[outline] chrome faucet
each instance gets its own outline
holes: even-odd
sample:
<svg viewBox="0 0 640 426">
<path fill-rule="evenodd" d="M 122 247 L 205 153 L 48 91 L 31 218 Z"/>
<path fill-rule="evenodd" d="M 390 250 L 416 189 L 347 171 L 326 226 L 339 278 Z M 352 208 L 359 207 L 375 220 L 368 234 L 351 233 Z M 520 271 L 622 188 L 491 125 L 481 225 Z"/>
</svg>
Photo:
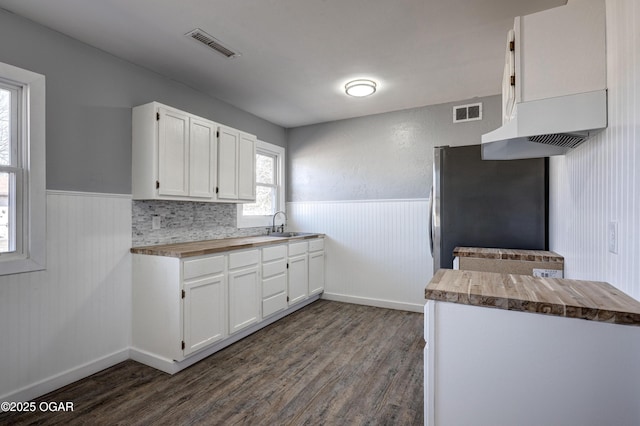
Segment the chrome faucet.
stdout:
<svg viewBox="0 0 640 426">
<path fill-rule="evenodd" d="M 275 226 L 275 221 L 276 217 L 278 214 L 282 214 L 284 216 L 285 220 L 281 226 L 279 228 L 281 229 L 280 232 L 284 232 L 284 228 L 286 223 L 287 217 L 285 212 L 283 211 L 277 211 L 273 216 L 271 232 L 276 232 L 277 230 Z"/>
</svg>

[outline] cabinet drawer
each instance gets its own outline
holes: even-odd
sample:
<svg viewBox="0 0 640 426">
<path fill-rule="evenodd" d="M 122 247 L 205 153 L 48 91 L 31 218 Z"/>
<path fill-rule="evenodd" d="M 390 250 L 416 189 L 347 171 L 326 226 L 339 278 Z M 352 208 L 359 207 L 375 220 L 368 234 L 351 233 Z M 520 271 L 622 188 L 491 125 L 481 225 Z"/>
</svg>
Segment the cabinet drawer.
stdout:
<svg viewBox="0 0 640 426">
<path fill-rule="evenodd" d="M 286 292 L 282 292 L 267 299 L 263 300 L 262 305 L 263 315 L 262 313 L 263 319 L 275 313 L 283 310 L 287 308 Z"/>
<path fill-rule="evenodd" d="M 232 269 L 244 267 L 258 264 L 260 258 L 259 254 L 259 250 L 254 250 L 236 252 L 229 253 L 229 268 Z"/>
<path fill-rule="evenodd" d="M 318 238 L 320 239 L 316 239 L 309 241 L 309 252 L 320 251 L 324 250 L 324 238 Z"/>
<path fill-rule="evenodd" d="M 290 243 L 288 249 L 288 256 L 290 257 L 302 254 L 305 254 L 307 251 L 308 245 L 306 241 L 304 242 Z"/>
<path fill-rule="evenodd" d="M 281 259 L 283 260 L 279 260 L 272 262 L 262 264 L 262 274 L 263 278 L 267 278 L 278 274 L 282 274 L 286 273 L 286 263 L 287 265 L 286 259 Z"/>
<path fill-rule="evenodd" d="M 185 260 L 183 263 L 183 279 L 187 280 L 201 276 L 215 274 L 221 274 L 224 270 L 224 256 L 221 255 L 217 256 L 212 256 L 189 260 Z"/>
<path fill-rule="evenodd" d="M 285 292 L 287 285 L 287 278 L 286 274 L 282 274 L 274 277 L 263 280 L 262 284 L 262 297 L 265 298 L 271 297 L 273 295 L 281 292 Z"/>
<path fill-rule="evenodd" d="M 267 247 L 262 249 L 263 258 L 263 262 L 266 262 L 278 259 L 282 259 L 286 258 L 287 254 L 287 245 L 277 245 L 279 246 Z"/>
</svg>

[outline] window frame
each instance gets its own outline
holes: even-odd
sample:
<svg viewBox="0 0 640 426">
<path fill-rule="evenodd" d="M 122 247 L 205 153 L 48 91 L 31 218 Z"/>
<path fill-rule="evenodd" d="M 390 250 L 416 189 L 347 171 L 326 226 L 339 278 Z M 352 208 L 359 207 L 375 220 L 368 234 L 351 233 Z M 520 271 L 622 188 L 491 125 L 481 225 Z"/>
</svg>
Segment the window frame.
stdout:
<svg viewBox="0 0 640 426">
<path fill-rule="evenodd" d="M 16 176 L 15 194 L 17 219 L 16 217 L 16 241 L 21 242 L 21 247 L 16 246 L 16 252 L 0 253 L 0 275 L 7 275 L 46 269 L 46 211 L 45 116 L 45 76 L 37 73 L 0 62 L 0 79 L 6 84 L 20 87 L 20 98 L 18 102 L 18 126 L 16 135 L 18 139 L 20 176 Z"/>
<path fill-rule="evenodd" d="M 258 140 L 256 146 L 256 155 L 261 154 L 275 157 L 276 171 L 276 211 L 285 211 L 285 180 L 286 176 L 285 171 L 285 148 L 266 142 Z M 237 204 L 237 228 L 266 227 L 271 227 L 273 215 L 245 216 L 243 213 L 243 204 Z M 256 186 L 257 184 L 257 175 L 256 177 Z"/>
</svg>

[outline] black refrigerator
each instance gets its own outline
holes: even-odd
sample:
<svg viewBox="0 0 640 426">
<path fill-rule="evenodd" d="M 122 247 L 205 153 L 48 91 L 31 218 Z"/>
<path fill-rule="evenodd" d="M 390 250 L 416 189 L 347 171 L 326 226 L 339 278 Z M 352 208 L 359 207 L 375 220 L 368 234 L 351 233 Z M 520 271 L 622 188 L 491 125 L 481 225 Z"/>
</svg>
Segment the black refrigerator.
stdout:
<svg viewBox="0 0 640 426">
<path fill-rule="evenodd" d="M 548 250 L 548 158 L 500 161 L 481 159 L 481 145 L 457 147 L 436 147 L 434 151 L 433 184 L 430 196 L 430 227 L 429 231 L 431 250 L 434 262 L 434 274 L 439 268 L 453 268 L 453 251 L 456 246 L 543 250 Z"/>
</svg>

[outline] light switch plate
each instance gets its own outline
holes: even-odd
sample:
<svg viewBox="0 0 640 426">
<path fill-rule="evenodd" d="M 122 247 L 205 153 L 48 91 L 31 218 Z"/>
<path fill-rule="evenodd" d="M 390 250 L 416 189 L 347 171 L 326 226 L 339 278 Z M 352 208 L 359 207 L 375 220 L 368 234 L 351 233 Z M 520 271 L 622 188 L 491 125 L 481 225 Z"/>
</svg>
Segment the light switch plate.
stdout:
<svg viewBox="0 0 640 426">
<path fill-rule="evenodd" d="M 152 230 L 157 230 L 161 228 L 161 217 L 158 215 L 153 215 L 152 218 Z"/>
</svg>

